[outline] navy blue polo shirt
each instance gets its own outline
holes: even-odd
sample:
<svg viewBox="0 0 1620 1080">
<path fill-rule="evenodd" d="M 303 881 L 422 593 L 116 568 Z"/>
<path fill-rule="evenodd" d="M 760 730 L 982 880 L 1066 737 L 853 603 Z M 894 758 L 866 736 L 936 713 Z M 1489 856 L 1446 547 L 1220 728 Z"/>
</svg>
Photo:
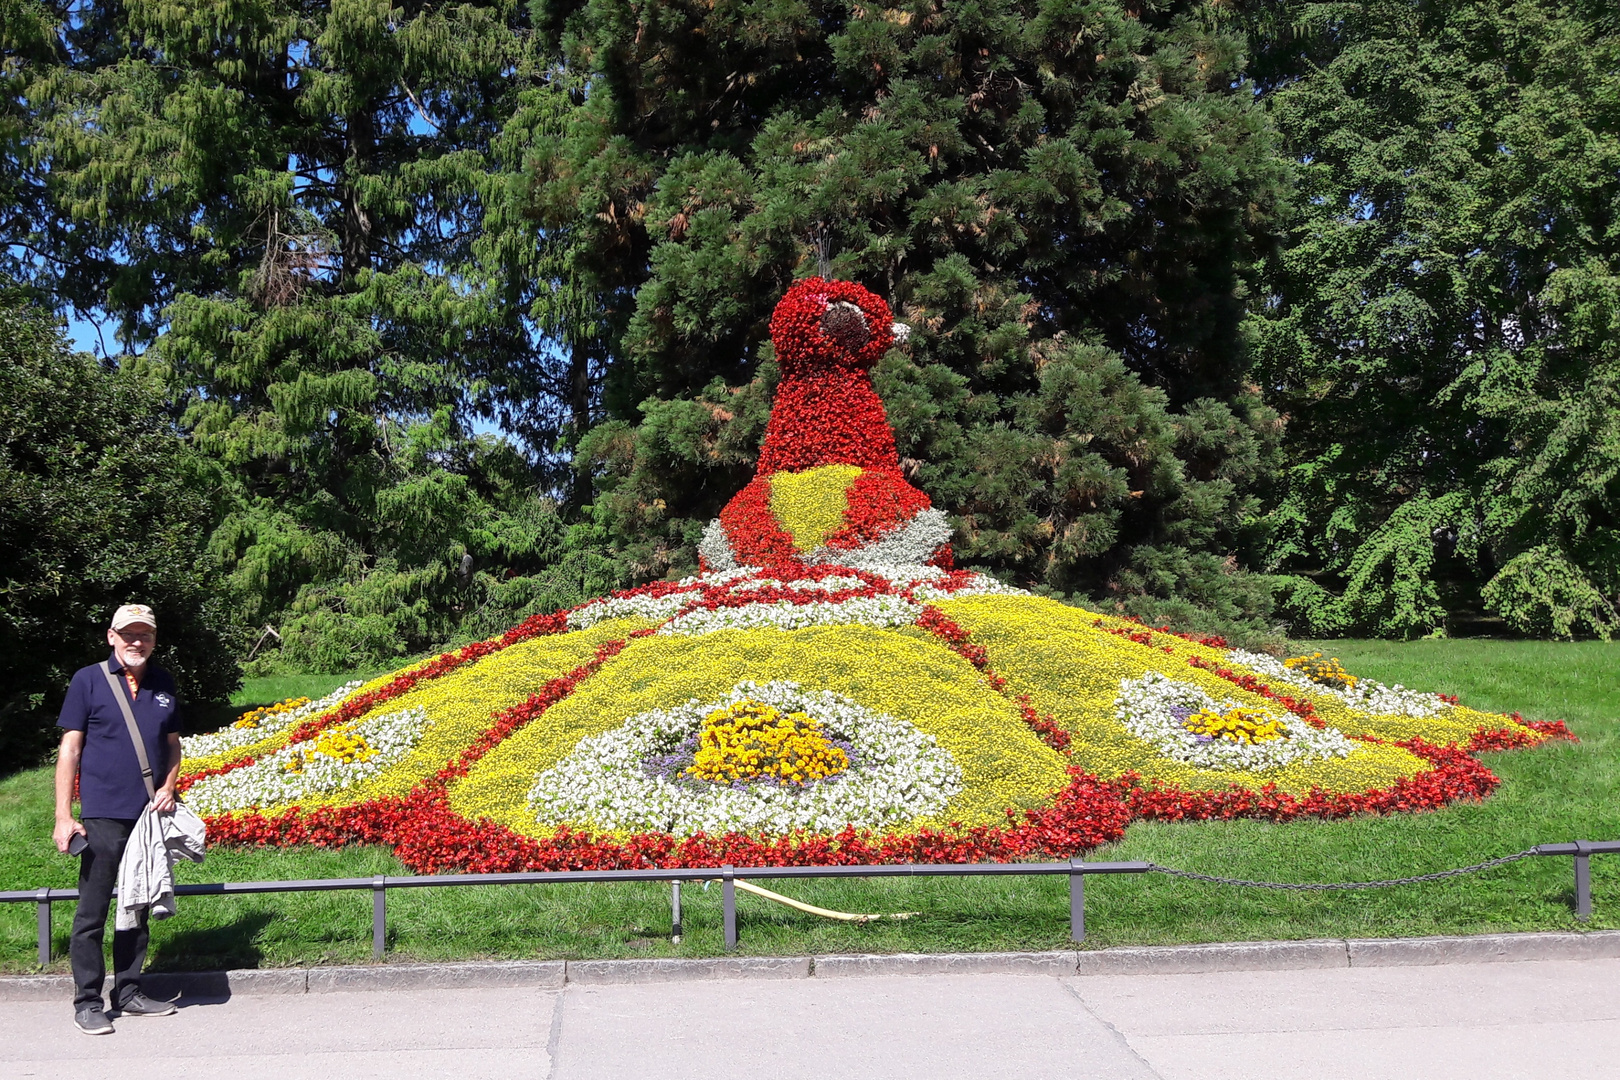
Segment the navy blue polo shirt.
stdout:
<svg viewBox="0 0 1620 1080">
<path fill-rule="evenodd" d="M 80 768 L 80 817 L 137 819 L 149 803 L 137 756 L 119 704 L 100 664 L 80 668 L 73 676 L 58 721 L 58 727 L 86 733 Z M 149 661 L 131 709 L 144 741 L 154 775 L 153 784 L 160 787 L 167 773 L 168 734 L 180 732 L 179 703 L 172 675 Z M 121 693 L 128 694 L 122 665 L 114 654 L 109 660 Z"/>
</svg>

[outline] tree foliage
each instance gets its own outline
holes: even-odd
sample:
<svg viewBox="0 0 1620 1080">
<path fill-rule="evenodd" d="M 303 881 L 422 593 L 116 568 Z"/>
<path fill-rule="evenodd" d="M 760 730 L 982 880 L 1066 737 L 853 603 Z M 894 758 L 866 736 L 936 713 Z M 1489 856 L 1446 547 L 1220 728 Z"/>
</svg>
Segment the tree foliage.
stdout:
<svg viewBox="0 0 1620 1080">
<path fill-rule="evenodd" d="M 1612 5 L 1555 0 L 1388 2 L 1293 5 L 1303 31 L 1270 55 L 1274 113 L 1292 152 L 1303 161 L 1296 212 L 1254 324 L 1265 383 L 1289 421 L 1290 469 L 1272 518 L 1274 564 L 1299 575 L 1288 585 L 1290 607 L 1308 632 L 1410 635 L 1444 628 L 1455 614 L 1483 605 L 1517 631 L 1561 635 L 1614 630 L 1620 593 L 1620 400 L 1617 393 L 1616 285 L 1620 259 L 1620 22 Z"/>
<path fill-rule="evenodd" d="M 0 293 L 0 581 L 0 760 L 9 766 L 31 763 L 49 747 L 55 717 L 73 670 L 107 655 L 104 630 L 115 607 L 131 601 L 150 604 L 160 623 L 160 662 L 174 673 L 184 696 L 193 704 L 222 702 L 237 685 L 237 642 L 231 640 L 232 621 L 204 546 L 218 515 L 219 468 L 184 443 L 164 417 L 160 392 L 134 374 L 109 371 L 88 354 L 71 352 L 57 324 L 10 293 Z"/>
<path fill-rule="evenodd" d="M 776 382 L 765 319 L 791 280 L 816 272 L 854 279 L 881 293 L 914 333 L 874 371 L 912 479 L 953 517 L 958 558 L 1028 585 L 1201 625 L 1264 630 L 1275 595 L 1298 631 L 1409 636 L 1470 623 L 1554 636 L 1612 632 L 1620 603 L 1620 15 L 1602 1 L 914 0 L 887 8 L 838 0 L 472 0 L 447 7 L 334 0 L 0 0 L 0 269 L 46 307 L 107 318 L 129 386 L 161 386 L 150 419 L 210 481 L 211 534 L 179 574 L 215 573 L 238 634 L 277 627 L 281 662 L 332 669 L 383 662 L 623 584 L 692 570 L 700 528 L 750 476 Z"/>
<path fill-rule="evenodd" d="M 227 512 L 210 544 L 240 622 L 278 627 L 285 661 L 334 671 L 415 652 L 621 580 L 555 513 L 553 445 L 568 414 L 556 405 L 567 378 L 540 334 L 548 311 L 567 302 L 537 268 L 531 225 L 514 211 L 509 190 L 529 145 L 566 102 L 542 76 L 518 7 L 507 0 L 401 9 L 345 1 L 195 4 L 139 0 L 75 8 L 61 39 L 67 62 L 39 71 L 27 86 L 36 113 L 35 156 L 48 164 L 48 192 L 71 229 L 53 237 L 54 261 L 35 276 L 74 306 L 109 310 L 134 366 L 166 384 L 194 445 L 225 467 Z M 536 449 L 530 458 L 470 427 L 496 419 Z"/>
</svg>

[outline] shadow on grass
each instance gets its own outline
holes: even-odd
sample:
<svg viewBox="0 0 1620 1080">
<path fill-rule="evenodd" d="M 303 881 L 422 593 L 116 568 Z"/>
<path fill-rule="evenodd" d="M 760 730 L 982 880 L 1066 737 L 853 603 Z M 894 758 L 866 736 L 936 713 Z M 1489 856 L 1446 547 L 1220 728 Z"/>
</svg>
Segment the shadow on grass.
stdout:
<svg viewBox="0 0 1620 1080">
<path fill-rule="evenodd" d="M 148 964 L 149 971 L 204 971 L 257 968 L 263 960 L 263 953 L 257 944 L 260 934 L 276 917 L 272 911 L 259 910 L 245 913 L 228 923 L 179 931 L 160 942 L 154 941 Z"/>
</svg>

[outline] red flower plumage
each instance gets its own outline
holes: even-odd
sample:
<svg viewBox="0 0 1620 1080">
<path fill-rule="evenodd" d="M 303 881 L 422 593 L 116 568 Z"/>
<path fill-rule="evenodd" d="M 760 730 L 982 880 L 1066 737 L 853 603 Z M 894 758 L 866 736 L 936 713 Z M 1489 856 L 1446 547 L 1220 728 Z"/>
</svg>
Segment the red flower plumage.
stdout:
<svg viewBox="0 0 1620 1080">
<path fill-rule="evenodd" d="M 888 304 L 869 290 L 850 282 L 811 278 L 796 282 L 778 304 L 771 321 L 771 335 L 781 373 L 754 480 L 723 509 L 718 520 L 737 564 L 778 568 L 799 559 L 791 537 L 773 515 L 770 502 L 772 476 L 836 465 L 855 466 L 863 471 L 848 488 L 842 527 L 826 538 L 826 549 L 850 552 L 877 541 L 932 507 L 928 497 L 903 478 L 894 433 L 871 381 L 870 369 L 894 343 L 894 326 Z M 941 543 L 917 558 L 948 567 L 952 561 L 948 543 Z"/>
<path fill-rule="evenodd" d="M 781 375 L 757 468 L 759 477 L 779 471 L 797 472 L 823 465 L 848 464 L 866 468 L 899 470 L 894 435 L 881 401 L 872 386 L 869 371 L 894 342 L 892 316 L 884 300 L 855 283 L 809 278 L 794 284 L 778 304 L 769 325 Z"/>
</svg>

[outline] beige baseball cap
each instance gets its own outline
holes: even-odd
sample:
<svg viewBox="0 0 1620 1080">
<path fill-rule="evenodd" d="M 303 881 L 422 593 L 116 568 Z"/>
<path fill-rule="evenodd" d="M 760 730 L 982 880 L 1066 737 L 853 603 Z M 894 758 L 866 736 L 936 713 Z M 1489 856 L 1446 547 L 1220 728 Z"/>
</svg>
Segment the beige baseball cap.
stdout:
<svg viewBox="0 0 1620 1080">
<path fill-rule="evenodd" d="M 137 623 L 143 623 L 151 626 L 156 629 L 157 623 L 153 611 L 149 606 L 141 604 L 127 604 L 118 608 L 113 615 L 110 625 L 111 629 L 116 631 Z"/>
</svg>

